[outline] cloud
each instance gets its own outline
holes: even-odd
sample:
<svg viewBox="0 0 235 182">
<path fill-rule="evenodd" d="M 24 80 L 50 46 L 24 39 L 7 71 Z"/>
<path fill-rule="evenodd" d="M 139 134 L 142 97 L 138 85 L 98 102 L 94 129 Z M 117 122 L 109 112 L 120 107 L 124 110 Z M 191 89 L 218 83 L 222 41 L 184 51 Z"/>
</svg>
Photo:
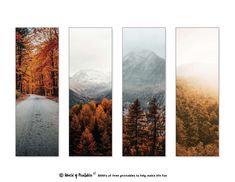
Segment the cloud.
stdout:
<svg viewBox="0 0 235 182">
<path fill-rule="evenodd" d="M 124 28 L 123 31 L 123 56 L 136 49 L 146 49 L 151 50 L 157 54 L 159 56 L 163 58 L 165 58 L 165 28 Z"/>
<path fill-rule="evenodd" d="M 103 72 L 111 72 L 112 56 L 112 32 L 111 28 L 70 28 L 70 76 L 71 76 L 80 70 L 85 70 L 83 69 L 91 70 L 95 70 Z"/>
</svg>

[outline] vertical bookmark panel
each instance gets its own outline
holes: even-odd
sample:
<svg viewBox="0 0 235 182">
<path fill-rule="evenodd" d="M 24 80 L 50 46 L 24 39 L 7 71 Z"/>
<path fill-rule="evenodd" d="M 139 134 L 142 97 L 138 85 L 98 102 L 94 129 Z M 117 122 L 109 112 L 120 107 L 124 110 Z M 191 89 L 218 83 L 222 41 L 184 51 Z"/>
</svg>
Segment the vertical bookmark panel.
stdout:
<svg viewBox="0 0 235 182">
<path fill-rule="evenodd" d="M 219 156 L 219 70 L 219 28 L 176 28 L 176 97 L 176 156 Z"/>
<path fill-rule="evenodd" d="M 16 28 L 16 105 L 16 156 L 58 156 L 58 114 L 59 110 L 58 101 L 58 93 L 59 89 L 58 84 L 59 77 L 58 72 L 59 67 L 58 63 L 59 55 L 59 33 L 58 28 Z"/>
<path fill-rule="evenodd" d="M 69 49 L 70 68 L 69 73 L 70 75 L 69 82 L 69 156 L 112 156 L 112 28 L 69 28 Z"/>
<path fill-rule="evenodd" d="M 123 60 L 122 64 L 123 88 L 123 156 L 165 156 L 165 77 L 166 41 L 165 36 L 166 38 L 165 28 L 123 28 Z"/>
</svg>

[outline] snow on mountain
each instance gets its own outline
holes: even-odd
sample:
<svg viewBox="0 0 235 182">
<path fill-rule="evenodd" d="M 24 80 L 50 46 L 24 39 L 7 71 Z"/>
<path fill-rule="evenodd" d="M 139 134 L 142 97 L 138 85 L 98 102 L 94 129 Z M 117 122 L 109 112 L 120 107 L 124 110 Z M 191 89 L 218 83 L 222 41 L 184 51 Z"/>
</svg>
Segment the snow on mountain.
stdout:
<svg viewBox="0 0 235 182">
<path fill-rule="evenodd" d="M 70 90 L 71 90 L 76 93 L 79 97 L 92 98 L 102 97 L 105 96 L 111 92 L 111 78 L 110 74 L 106 74 L 95 70 L 82 70 L 78 72 L 70 78 Z"/>
<path fill-rule="evenodd" d="M 110 82 L 110 78 L 105 74 L 101 72 L 94 70 L 82 70 L 78 72 L 71 78 L 75 81 L 81 83 L 93 83 L 95 84 L 106 83 Z"/>
<path fill-rule="evenodd" d="M 161 97 L 162 102 L 166 101 L 165 100 L 165 60 L 157 55 L 153 51 L 147 50 L 136 50 L 127 54 L 123 59 L 123 96 L 124 102 L 131 102 L 135 99 L 138 98 L 146 103 L 148 102 L 151 97 Z"/>
<path fill-rule="evenodd" d="M 163 84 L 165 80 L 165 61 L 154 53 L 154 52 L 147 50 L 142 50 L 140 51 L 135 52 L 131 52 L 126 56 L 124 57 L 123 68 L 123 75 L 124 87 L 135 86 L 139 87 L 140 86 L 144 87 L 148 86 L 153 87 L 151 86 L 157 87 Z"/>
</svg>

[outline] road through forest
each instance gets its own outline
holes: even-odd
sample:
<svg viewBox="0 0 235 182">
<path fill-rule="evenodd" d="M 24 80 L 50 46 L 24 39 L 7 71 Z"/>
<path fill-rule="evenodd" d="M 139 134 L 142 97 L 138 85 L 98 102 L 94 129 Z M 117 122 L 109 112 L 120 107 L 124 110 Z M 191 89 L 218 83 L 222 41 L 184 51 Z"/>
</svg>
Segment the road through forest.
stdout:
<svg viewBox="0 0 235 182">
<path fill-rule="evenodd" d="M 44 96 L 34 95 L 31 94 L 26 100 L 19 102 L 16 106 L 16 156 L 58 156 L 58 103 L 48 99 Z"/>
</svg>

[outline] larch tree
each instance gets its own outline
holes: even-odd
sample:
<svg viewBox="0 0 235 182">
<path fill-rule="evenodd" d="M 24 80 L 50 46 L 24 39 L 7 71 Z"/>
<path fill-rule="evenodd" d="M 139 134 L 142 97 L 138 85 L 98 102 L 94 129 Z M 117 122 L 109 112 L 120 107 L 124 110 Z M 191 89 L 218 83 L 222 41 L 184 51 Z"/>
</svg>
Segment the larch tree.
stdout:
<svg viewBox="0 0 235 182">
<path fill-rule="evenodd" d="M 95 155 L 96 149 L 97 151 L 96 144 L 92 135 L 88 128 L 86 128 L 84 132 L 83 132 L 81 137 L 80 142 L 75 152 L 76 153 L 80 155 L 86 155 L 84 156 L 89 155 L 87 156 L 91 155 Z"/>
</svg>

